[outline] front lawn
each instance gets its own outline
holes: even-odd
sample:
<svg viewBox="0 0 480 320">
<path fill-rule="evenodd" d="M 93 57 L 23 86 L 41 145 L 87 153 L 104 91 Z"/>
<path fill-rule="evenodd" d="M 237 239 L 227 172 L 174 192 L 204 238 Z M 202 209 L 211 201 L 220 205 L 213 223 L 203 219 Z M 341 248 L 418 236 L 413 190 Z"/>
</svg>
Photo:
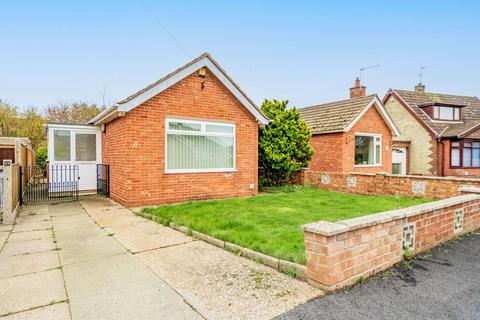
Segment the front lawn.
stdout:
<svg viewBox="0 0 480 320">
<path fill-rule="evenodd" d="M 211 201 L 191 202 L 145 209 L 148 213 L 152 213 L 166 223 L 171 221 L 222 240 L 234 243 L 268 255 L 302 264 L 305 264 L 304 242 L 303 231 L 300 226 L 304 224 L 321 220 L 333 222 L 394 209 L 411 206 L 431 201 L 431 199 L 425 199 L 391 196 L 370 196 L 330 192 L 311 187 L 294 187 L 294 191 L 288 192 L 290 188 L 283 188 L 271 189 L 272 194 L 264 194 L 253 197 L 245 197 Z"/>
</svg>

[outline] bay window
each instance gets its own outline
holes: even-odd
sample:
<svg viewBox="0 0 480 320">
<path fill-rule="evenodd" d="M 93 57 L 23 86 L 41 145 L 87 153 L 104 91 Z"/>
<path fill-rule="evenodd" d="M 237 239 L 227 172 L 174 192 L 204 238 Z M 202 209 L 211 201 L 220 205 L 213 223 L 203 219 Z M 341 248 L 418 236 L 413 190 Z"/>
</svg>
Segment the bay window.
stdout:
<svg viewBox="0 0 480 320">
<path fill-rule="evenodd" d="M 355 166 L 377 166 L 381 165 L 382 141 L 381 135 L 371 134 L 359 134 L 361 133 L 355 135 Z"/>
<path fill-rule="evenodd" d="M 457 167 L 470 168 L 474 167 L 476 168 L 480 167 L 480 142 L 476 141 L 451 141 L 450 164 L 451 167 Z"/>
<path fill-rule="evenodd" d="M 166 173 L 210 172 L 222 172 L 235 170 L 235 125 L 228 123 L 175 119 L 166 119 Z"/>
</svg>

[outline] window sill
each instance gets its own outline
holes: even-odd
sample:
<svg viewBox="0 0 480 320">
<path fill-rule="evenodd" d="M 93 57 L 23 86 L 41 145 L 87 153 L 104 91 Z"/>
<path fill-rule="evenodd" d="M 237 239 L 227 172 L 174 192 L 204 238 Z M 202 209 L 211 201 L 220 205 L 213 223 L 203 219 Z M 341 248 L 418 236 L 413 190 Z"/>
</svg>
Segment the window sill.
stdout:
<svg viewBox="0 0 480 320">
<path fill-rule="evenodd" d="M 354 167 L 362 168 L 363 167 L 383 167 L 383 165 L 381 164 L 377 164 L 373 165 L 354 165 Z"/>
<path fill-rule="evenodd" d="M 238 172 L 238 169 L 177 169 L 173 169 L 169 170 L 165 170 L 164 173 L 167 174 L 180 174 L 199 173 L 233 173 Z"/>
</svg>

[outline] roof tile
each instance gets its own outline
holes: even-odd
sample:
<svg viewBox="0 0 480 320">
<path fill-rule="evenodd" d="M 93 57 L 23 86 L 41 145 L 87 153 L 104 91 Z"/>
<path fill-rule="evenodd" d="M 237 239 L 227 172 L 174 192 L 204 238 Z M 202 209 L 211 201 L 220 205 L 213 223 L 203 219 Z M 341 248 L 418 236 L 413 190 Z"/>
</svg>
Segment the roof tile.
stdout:
<svg viewBox="0 0 480 320">
<path fill-rule="evenodd" d="M 301 118 L 307 123 L 313 134 L 327 133 L 332 132 L 339 132 L 344 130 L 355 118 L 377 95 L 368 95 L 368 96 L 344 100 L 308 107 L 298 109 L 301 115 Z"/>
</svg>

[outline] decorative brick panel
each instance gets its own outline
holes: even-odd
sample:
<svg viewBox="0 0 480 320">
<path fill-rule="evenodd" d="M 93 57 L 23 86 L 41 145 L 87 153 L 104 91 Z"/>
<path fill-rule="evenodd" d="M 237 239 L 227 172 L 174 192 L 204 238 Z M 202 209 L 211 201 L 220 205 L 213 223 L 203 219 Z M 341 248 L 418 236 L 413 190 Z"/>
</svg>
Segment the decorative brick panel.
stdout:
<svg viewBox="0 0 480 320">
<path fill-rule="evenodd" d="M 110 194 L 112 198 L 126 206 L 143 206 L 186 201 L 252 195 L 257 193 L 258 143 L 258 124 L 251 114 L 209 70 L 204 78 L 194 73 L 130 111 L 125 116 L 116 119 L 106 125 L 106 131 L 102 135 L 102 148 L 103 162 L 110 165 Z M 203 120 L 232 122 L 236 124 L 236 171 L 225 173 L 207 173 L 165 174 L 165 117 L 191 118 Z M 256 187 L 250 191 L 250 183 Z"/>
<path fill-rule="evenodd" d="M 456 197 L 411 207 L 333 223 L 322 221 L 304 225 L 304 231 L 307 266 L 307 276 L 311 284 L 331 291 L 354 283 L 361 277 L 367 277 L 386 269 L 401 261 L 403 257 L 403 247 L 412 248 L 413 255 L 430 249 L 461 234 L 474 231 L 480 228 L 480 195 L 464 195 Z M 455 218 L 458 211 L 464 211 L 463 227 L 460 231 L 455 229 Z"/>
</svg>

